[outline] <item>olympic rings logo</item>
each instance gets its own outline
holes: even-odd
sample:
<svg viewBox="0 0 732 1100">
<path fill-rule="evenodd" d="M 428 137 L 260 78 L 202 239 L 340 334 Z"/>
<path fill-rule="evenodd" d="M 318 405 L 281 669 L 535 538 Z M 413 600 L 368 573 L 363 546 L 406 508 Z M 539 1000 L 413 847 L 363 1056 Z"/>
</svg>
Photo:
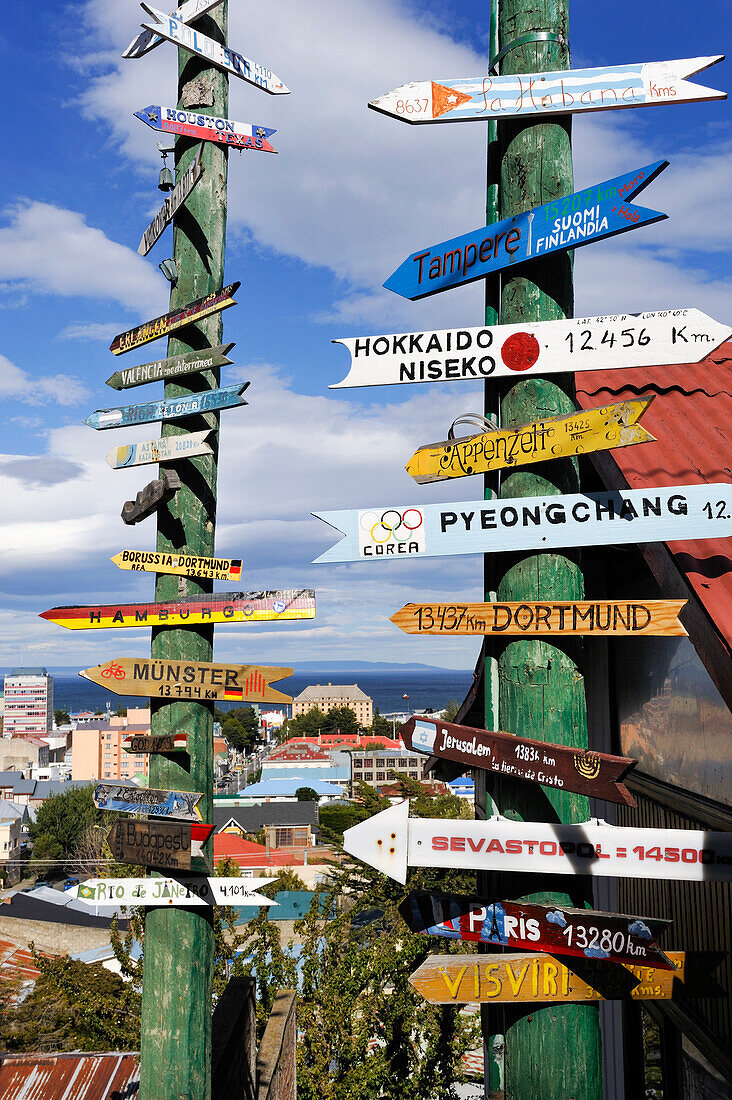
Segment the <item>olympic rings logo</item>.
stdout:
<svg viewBox="0 0 732 1100">
<path fill-rule="evenodd" d="M 410 507 L 403 510 L 393 509 L 387 509 L 382 512 L 370 511 L 362 513 L 359 520 L 361 530 L 369 535 L 372 542 L 376 544 L 383 544 L 392 540 L 397 543 L 405 542 L 415 537 L 414 533 L 423 526 L 423 516 L 420 510 Z"/>
</svg>

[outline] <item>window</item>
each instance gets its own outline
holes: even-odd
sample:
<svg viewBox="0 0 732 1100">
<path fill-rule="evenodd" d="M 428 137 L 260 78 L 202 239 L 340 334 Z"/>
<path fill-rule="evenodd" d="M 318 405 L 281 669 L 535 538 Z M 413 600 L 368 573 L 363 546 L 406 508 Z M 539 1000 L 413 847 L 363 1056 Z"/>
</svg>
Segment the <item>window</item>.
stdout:
<svg viewBox="0 0 732 1100">
<path fill-rule="evenodd" d="M 396 759 L 394 758 L 388 758 L 386 762 L 386 766 L 392 768 L 396 767 Z"/>
<path fill-rule="evenodd" d="M 363 763 L 364 767 L 373 767 L 374 761 L 372 758 L 364 758 Z"/>
<path fill-rule="evenodd" d="M 354 760 L 354 769 L 361 769 L 363 765 L 361 761 L 356 760 L 355 762 Z"/>
<path fill-rule="evenodd" d="M 415 771 L 410 771 L 409 774 L 409 778 L 416 779 L 418 778 L 418 773 Z"/>
<path fill-rule="evenodd" d="M 410 757 L 408 763 L 409 767 L 416 767 L 418 766 L 418 762 L 417 758 L 414 758 Z"/>
<path fill-rule="evenodd" d="M 377 772 L 376 775 L 376 781 L 378 782 L 382 782 L 385 780 L 385 776 L 384 772 Z"/>
</svg>

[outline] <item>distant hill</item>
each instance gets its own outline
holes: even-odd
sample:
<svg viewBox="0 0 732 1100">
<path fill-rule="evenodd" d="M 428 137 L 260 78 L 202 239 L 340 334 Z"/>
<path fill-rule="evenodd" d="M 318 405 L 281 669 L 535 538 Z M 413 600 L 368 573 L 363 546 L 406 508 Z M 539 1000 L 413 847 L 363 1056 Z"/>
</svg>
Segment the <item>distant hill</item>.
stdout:
<svg viewBox="0 0 732 1100">
<path fill-rule="evenodd" d="M 358 661 L 354 660 L 334 661 L 293 662 L 296 675 L 312 671 L 325 672 L 359 671 L 388 672 L 423 671 L 450 672 L 471 671 L 450 669 L 421 663 L 398 663 Z M 78 675 L 79 665 L 72 666 L 46 666 L 52 675 Z M 9 672 L 17 666 L 0 667 L 0 675 Z M 226 663 L 227 659 L 222 657 L 221 663 Z"/>
</svg>

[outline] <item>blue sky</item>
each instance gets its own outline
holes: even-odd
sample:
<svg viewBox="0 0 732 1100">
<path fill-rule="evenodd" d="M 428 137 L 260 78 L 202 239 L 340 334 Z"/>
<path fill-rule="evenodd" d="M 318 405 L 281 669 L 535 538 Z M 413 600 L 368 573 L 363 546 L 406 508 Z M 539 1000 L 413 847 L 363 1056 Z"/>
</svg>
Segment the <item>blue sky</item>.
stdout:
<svg viewBox="0 0 732 1100">
<path fill-rule="evenodd" d="M 224 338 L 237 344 L 221 384 L 251 379 L 248 408 L 222 413 L 217 553 L 244 558 L 243 588 L 314 586 L 318 593 L 318 617 L 309 624 L 217 629 L 216 657 L 282 664 L 331 659 L 414 661 L 466 668 L 474 664 L 475 642 L 403 636 L 387 618 L 409 599 L 479 599 L 480 557 L 312 566 L 309 562 L 332 543 L 328 527 L 309 517 L 312 510 L 479 497 L 480 485 L 416 486 L 402 468 L 417 445 L 442 437 L 457 414 L 481 408 L 479 384 L 328 391 L 347 371 L 348 355 L 332 338 L 481 323 L 481 288 L 477 284 L 413 304 L 380 288 L 383 281 L 410 251 L 478 227 L 483 209 L 484 127 L 479 123 L 415 129 L 366 110 L 366 101 L 409 80 L 473 76 L 484 71 L 487 4 L 430 0 L 278 0 L 230 4 L 230 45 L 274 69 L 293 92 L 277 98 L 232 79 L 230 117 L 277 128 L 273 143 L 281 155 L 231 154 L 226 280 L 242 279 L 238 306 L 225 314 Z M 167 310 L 167 285 L 156 266 L 173 248 L 170 229 L 145 260 L 135 253 L 141 234 L 159 204 L 157 135 L 132 116 L 145 105 L 175 101 L 175 49 L 166 43 L 141 61 L 120 58 L 143 14 L 133 0 L 9 1 L 0 26 L 0 62 L 6 103 L 0 217 L 0 394 L 4 427 L 0 458 L 3 522 L 0 531 L 0 664 L 90 665 L 109 657 L 145 654 L 149 637 L 144 630 L 69 632 L 36 617 L 53 604 L 152 599 L 153 577 L 120 572 L 108 559 L 121 548 L 154 548 L 154 518 L 128 530 L 118 517 L 122 505 L 154 475 L 154 467 L 112 472 L 102 459 L 112 445 L 158 434 L 153 430 L 95 432 L 80 423 L 84 416 L 117 400 L 104 381 L 119 364 L 107 349 L 112 335 Z M 578 188 L 667 156 L 672 166 L 644 193 L 642 204 L 670 212 L 667 222 L 580 250 L 575 261 L 577 313 L 592 314 L 692 306 L 731 322 L 729 270 L 732 128 L 727 101 L 590 115 L 574 122 L 575 176 Z M 575 0 L 570 24 L 573 67 L 710 55 L 726 49 L 727 4 L 652 0 L 627 10 Z M 731 66 L 722 62 L 697 81 L 727 91 Z M 128 366 L 165 354 L 162 340 L 124 358 Z M 128 391 L 132 402 L 152 399 L 160 385 Z"/>
</svg>

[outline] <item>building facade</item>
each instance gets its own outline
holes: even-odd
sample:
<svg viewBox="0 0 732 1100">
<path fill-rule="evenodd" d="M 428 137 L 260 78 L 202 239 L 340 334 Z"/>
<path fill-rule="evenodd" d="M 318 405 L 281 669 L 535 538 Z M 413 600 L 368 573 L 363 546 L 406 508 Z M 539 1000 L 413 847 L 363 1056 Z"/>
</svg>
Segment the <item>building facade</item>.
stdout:
<svg viewBox="0 0 732 1100">
<path fill-rule="evenodd" d="M 4 709 L 3 738 L 9 738 L 26 735 L 43 736 L 53 728 L 53 678 L 48 673 L 46 668 L 17 668 L 4 677 Z"/>
<path fill-rule="evenodd" d="M 423 778 L 425 764 L 429 757 L 406 750 L 390 749 L 382 753 L 364 752 L 352 752 L 352 782 L 360 780 L 374 787 L 393 783 L 394 773 L 398 776 L 404 775 L 408 778 L 419 780 Z"/>
<path fill-rule="evenodd" d="M 72 734 L 72 779 L 77 780 L 110 780 L 133 779 L 135 775 L 147 776 L 149 772 L 149 754 L 128 754 L 122 746 L 123 740 L 131 734 L 150 734 L 150 708 L 129 708 L 126 716 L 113 716 L 109 720 L 99 719 L 93 724 L 85 724 L 75 729 Z"/>
<path fill-rule="evenodd" d="M 298 696 L 293 699 L 292 710 L 293 718 L 306 713 L 316 707 L 325 714 L 337 707 L 348 707 L 353 711 L 360 726 L 371 727 L 373 720 L 373 701 L 356 685 L 329 685 L 314 685 L 306 687 Z"/>
</svg>

